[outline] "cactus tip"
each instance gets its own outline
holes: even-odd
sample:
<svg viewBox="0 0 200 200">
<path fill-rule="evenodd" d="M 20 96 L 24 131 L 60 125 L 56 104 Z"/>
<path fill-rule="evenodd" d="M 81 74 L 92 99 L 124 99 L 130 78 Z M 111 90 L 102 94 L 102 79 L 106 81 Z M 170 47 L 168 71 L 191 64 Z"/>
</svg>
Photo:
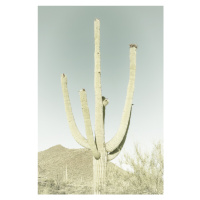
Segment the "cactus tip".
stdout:
<svg viewBox="0 0 200 200">
<path fill-rule="evenodd" d="M 130 46 L 129 44 L 130 48 L 134 47 L 137 48 L 137 45 L 135 44 L 130 44 Z"/>
<path fill-rule="evenodd" d="M 61 75 L 61 81 L 65 81 L 63 82 L 67 83 L 67 77 L 64 73 L 62 74 Z"/>
<path fill-rule="evenodd" d="M 84 87 L 83 90 L 82 88 L 79 92 L 85 91 Z"/>
<path fill-rule="evenodd" d="M 103 105 L 106 106 L 109 104 L 109 100 L 108 99 L 104 97 L 103 101 Z"/>
</svg>

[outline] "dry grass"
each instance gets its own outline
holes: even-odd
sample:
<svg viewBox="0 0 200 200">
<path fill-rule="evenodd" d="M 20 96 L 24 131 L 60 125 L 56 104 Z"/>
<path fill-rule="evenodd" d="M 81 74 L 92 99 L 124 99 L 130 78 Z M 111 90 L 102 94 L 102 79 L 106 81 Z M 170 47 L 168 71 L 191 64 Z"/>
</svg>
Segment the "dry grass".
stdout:
<svg viewBox="0 0 200 200">
<path fill-rule="evenodd" d="M 46 180 L 43 182 L 38 183 L 38 194 L 55 194 L 59 195 L 68 194 L 93 194 L 93 190 L 92 186 L 84 185 L 85 184 L 81 185 L 74 184 L 70 182 L 61 182 L 59 183 L 61 184 L 57 185 L 55 180 L 49 179 L 51 180 Z"/>
</svg>

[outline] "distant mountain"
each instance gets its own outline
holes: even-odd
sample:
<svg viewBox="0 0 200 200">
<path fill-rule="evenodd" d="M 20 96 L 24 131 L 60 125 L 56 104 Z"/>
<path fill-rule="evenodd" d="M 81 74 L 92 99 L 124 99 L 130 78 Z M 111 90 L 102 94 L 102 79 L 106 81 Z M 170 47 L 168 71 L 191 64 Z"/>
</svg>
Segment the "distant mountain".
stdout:
<svg viewBox="0 0 200 200">
<path fill-rule="evenodd" d="M 90 184 L 92 183 L 93 175 L 93 162 L 92 153 L 90 150 L 83 148 L 85 149 L 69 149 L 64 147 L 60 145 L 57 145 L 45 150 L 38 153 L 38 175 L 39 179 L 52 179 L 62 181 L 66 181 L 66 178 L 67 179 L 73 182 L 77 182 L 81 180 L 85 182 L 86 184 Z M 118 167 L 114 164 L 110 162 L 108 164 L 108 169 L 114 168 L 119 171 L 123 172 L 125 171 Z"/>
</svg>

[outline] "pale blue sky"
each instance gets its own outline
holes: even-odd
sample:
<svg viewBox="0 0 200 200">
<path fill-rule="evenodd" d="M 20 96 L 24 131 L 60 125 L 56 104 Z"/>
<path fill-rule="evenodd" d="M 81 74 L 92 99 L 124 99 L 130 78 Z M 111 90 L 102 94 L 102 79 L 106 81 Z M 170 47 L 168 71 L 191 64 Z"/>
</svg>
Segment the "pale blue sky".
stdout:
<svg viewBox="0 0 200 200">
<path fill-rule="evenodd" d="M 163 6 L 151 6 L 141 7 L 137 6 L 121 7 L 70 7 L 66 6 L 60 7 L 38 7 L 38 118 L 38 150 L 41 151 L 57 144 L 60 144 L 68 148 L 81 148 L 72 137 L 68 126 L 65 112 L 60 80 L 60 74 L 65 73 L 68 79 L 68 87 L 72 108 L 77 125 L 82 134 L 85 136 L 85 131 L 79 95 L 79 90 L 85 87 L 87 94 L 92 124 L 94 128 L 94 29 L 94 22 L 95 18 L 99 19 L 101 24 L 100 29 L 100 41 L 102 80 L 102 94 L 109 99 L 109 105 L 107 106 L 105 124 L 105 133 L 106 141 L 112 138 L 118 129 L 125 101 L 129 75 L 129 44 L 134 43 L 138 45 L 137 54 L 135 91 L 133 101 L 132 117 L 126 142 L 124 146 L 125 150 L 131 150 L 135 141 L 146 147 L 154 141 L 163 139 Z"/>
</svg>

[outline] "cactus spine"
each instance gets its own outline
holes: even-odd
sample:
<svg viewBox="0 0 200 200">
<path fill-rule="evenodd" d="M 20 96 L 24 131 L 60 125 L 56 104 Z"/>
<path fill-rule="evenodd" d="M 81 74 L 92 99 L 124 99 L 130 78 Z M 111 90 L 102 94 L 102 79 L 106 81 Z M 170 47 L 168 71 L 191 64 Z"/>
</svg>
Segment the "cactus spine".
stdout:
<svg viewBox="0 0 200 200">
<path fill-rule="evenodd" d="M 61 76 L 61 82 L 64 99 L 65 109 L 67 116 L 69 127 L 72 134 L 75 140 L 81 145 L 86 148 L 91 149 L 93 156 L 93 170 L 94 192 L 96 194 L 101 194 L 105 192 L 106 182 L 106 170 L 107 162 L 114 159 L 120 152 L 125 142 L 130 122 L 132 108 L 132 104 L 134 89 L 135 78 L 136 64 L 136 50 L 137 46 L 133 44 L 130 45 L 130 71 L 129 80 L 126 99 L 120 125 L 118 130 L 116 134 L 109 142 L 105 143 L 104 124 L 105 112 L 105 108 L 108 103 L 108 99 L 102 96 L 101 85 L 101 78 L 100 55 L 100 22 L 97 18 L 94 22 L 94 28 L 95 50 L 94 54 L 95 60 L 94 80 L 95 98 L 95 137 L 94 139 L 91 123 L 87 101 L 87 97 L 85 89 L 79 91 L 84 120 L 87 139 L 82 136 L 77 127 L 73 115 L 72 110 L 68 93 L 67 84 L 67 78 L 63 73 Z"/>
</svg>

